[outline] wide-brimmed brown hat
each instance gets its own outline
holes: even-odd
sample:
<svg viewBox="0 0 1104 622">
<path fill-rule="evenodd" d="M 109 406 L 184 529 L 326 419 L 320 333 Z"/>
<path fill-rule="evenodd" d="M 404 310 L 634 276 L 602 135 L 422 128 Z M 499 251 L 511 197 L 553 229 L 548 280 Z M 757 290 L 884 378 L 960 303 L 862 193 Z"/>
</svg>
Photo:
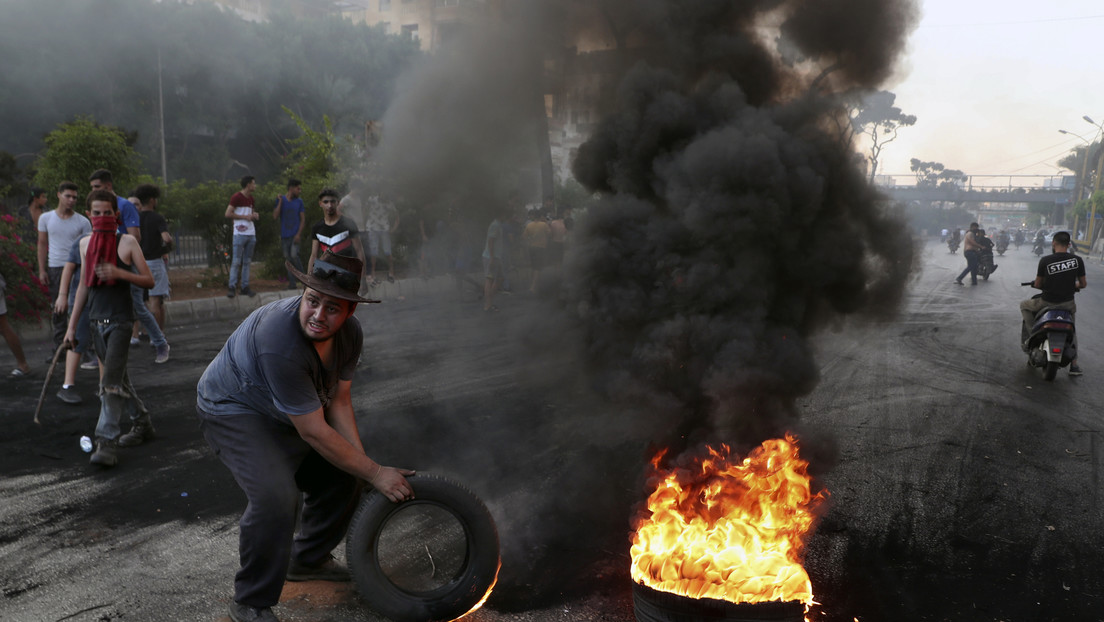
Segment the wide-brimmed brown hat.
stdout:
<svg viewBox="0 0 1104 622">
<path fill-rule="evenodd" d="M 332 297 L 359 303 L 377 303 L 381 301 L 363 298 L 358 295 L 363 264 L 358 258 L 335 254 L 326 250 L 313 264 L 311 274 L 306 274 L 296 269 L 289 262 L 284 261 L 288 271 L 305 286 Z"/>
</svg>

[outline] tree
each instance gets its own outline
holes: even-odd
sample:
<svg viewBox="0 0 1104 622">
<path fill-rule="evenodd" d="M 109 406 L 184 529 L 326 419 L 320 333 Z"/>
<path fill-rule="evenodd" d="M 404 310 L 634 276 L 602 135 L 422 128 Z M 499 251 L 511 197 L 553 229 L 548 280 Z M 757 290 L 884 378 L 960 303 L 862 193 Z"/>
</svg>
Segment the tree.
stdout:
<svg viewBox="0 0 1104 622">
<path fill-rule="evenodd" d="M 947 169 L 942 163 L 922 161 L 913 157 L 910 161 L 910 170 L 916 175 L 917 188 L 926 188 L 950 190 L 959 188 L 961 183 L 965 183 L 969 178 L 963 171 L 955 169 Z"/>
<path fill-rule="evenodd" d="M 882 151 L 890 143 L 896 139 L 900 128 L 914 125 L 918 118 L 914 115 L 907 115 L 893 105 L 896 95 L 888 91 L 876 91 L 861 94 L 857 104 L 849 112 L 851 131 L 851 139 L 854 135 L 861 134 L 869 137 L 870 143 L 869 153 L 866 157 L 870 165 L 869 178 L 872 184 L 877 173 Z"/>
<path fill-rule="evenodd" d="M 0 3 L 0 54 L 21 60 L 0 73 L 0 93 L 23 93 L 33 85 L 35 97 L 0 97 L 0 135 L 4 135 L 4 149 L 14 153 L 41 152 L 41 138 L 61 121 L 87 114 L 101 123 L 125 128 L 137 138 L 129 144 L 144 157 L 145 172 L 160 176 L 161 124 L 162 108 L 169 180 L 233 180 L 248 172 L 263 181 L 280 175 L 288 149 L 286 140 L 300 134 L 294 123 L 281 109 L 286 107 L 311 123 L 327 114 L 338 136 L 361 134 L 366 121 L 381 118 L 391 100 L 397 76 L 421 53 L 417 43 L 333 14 L 318 18 L 295 17 L 290 11 L 274 14 L 269 22 L 251 22 L 213 3 L 153 2 L 146 0 L 113 0 L 109 2 L 42 2 L 38 0 L 6 0 Z M 90 50 L 88 32 L 127 32 L 125 37 L 100 38 Z M 51 45 L 40 45 L 41 32 L 50 32 Z"/>
<path fill-rule="evenodd" d="M 45 137 L 46 151 L 36 161 L 35 185 L 45 188 L 56 188 L 61 182 L 70 181 L 83 186 L 92 172 L 102 168 L 112 171 L 115 187 L 121 192 L 126 192 L 135 180 L 138 171 L 139 157 L 131 145 L 134 138 L 121 129 L 100 124 L 90 117 L 82 116 L 55 128 Z"/>
</svg>

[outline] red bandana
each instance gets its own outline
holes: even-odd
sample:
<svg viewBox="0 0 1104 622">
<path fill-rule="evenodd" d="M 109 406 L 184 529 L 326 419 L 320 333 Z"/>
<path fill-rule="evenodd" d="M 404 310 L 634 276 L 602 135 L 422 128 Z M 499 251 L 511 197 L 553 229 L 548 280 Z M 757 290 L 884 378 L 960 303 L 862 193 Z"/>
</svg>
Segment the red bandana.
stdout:
<svg viewBox="0 0 1104 622">
<path fill-rule="evenodd" d="M 91 218 L 93 231 L 86 250 L 83 278 L 88 287 L 99 285 L 115 285 L 115 279 L 104 281 L 98 278 L 95 273 L 95 266 L 102 262 L 114 265 L 118 251 L 116 235 L 118 224 L 117 217 L 113 216 L 95 216 Z"/>
</svg>

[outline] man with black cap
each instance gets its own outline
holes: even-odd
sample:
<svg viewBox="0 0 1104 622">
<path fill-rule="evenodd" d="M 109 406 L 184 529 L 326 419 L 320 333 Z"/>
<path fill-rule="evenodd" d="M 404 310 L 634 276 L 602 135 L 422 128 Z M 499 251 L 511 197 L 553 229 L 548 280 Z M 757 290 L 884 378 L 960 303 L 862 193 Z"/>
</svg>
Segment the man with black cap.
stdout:
<svg viewBox="0 0 1104 622">
<path fill-rule="evenodd" d="M 308 276 L 287 263 L 287 269 L 306 287 L 301 297 L 278 300 L 255 310 L 234 332 L 198 382 L 197 411 L 204 436 L 246 494 L 248 505 L 240 521 L 240 564 L 229 614 L 233 621 L 277 621 L 270 608 L 277 603 L 285 580 L 349 580 L 349 574 L 330 555 L 343 537 L 357 501 L 360 480 L 366 481 L 395 503 L 413 498 L 413 489 L 404 476 L 414 471 L 380 465 L 365 455 L 352 408 L 351 383 L 362 348 L 362 330 L 354 314 L 358 302 L 376 302 L 357 296 L 363 264 L 359 259 L 326 252 L 315 262 Z"/>
</svg>

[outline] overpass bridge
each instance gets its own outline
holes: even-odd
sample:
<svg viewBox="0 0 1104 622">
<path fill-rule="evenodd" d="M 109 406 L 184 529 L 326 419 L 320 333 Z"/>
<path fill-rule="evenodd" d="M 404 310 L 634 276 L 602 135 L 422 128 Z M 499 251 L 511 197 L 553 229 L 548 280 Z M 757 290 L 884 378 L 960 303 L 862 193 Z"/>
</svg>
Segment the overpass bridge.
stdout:
<svg viewBox="0 0 1104 622">
<path fill-rule="evenodd" d="M 915 180 L 915 175 L 877 175 L 875 185 L 893 200 L 908 203 L 916 202 L 933 203 L 939 202 L 958 203 L 987 203 L 992 205 L 991 209 L 999 210 L 998 205 L 1025 204 L 1020 209 L 1026 209 L 1026 203 L 1050 203 L 1057 207 L 1069 206 L 1073 200 L 1074 190 L 1071 176 L 1008 175 L 1002 176 L 967 176 L 966 180 L 958 184 L 946 184 L 942 187 L 932 187 L 912 185 L 896 185 L 896 179 Z"/>
</svg>

